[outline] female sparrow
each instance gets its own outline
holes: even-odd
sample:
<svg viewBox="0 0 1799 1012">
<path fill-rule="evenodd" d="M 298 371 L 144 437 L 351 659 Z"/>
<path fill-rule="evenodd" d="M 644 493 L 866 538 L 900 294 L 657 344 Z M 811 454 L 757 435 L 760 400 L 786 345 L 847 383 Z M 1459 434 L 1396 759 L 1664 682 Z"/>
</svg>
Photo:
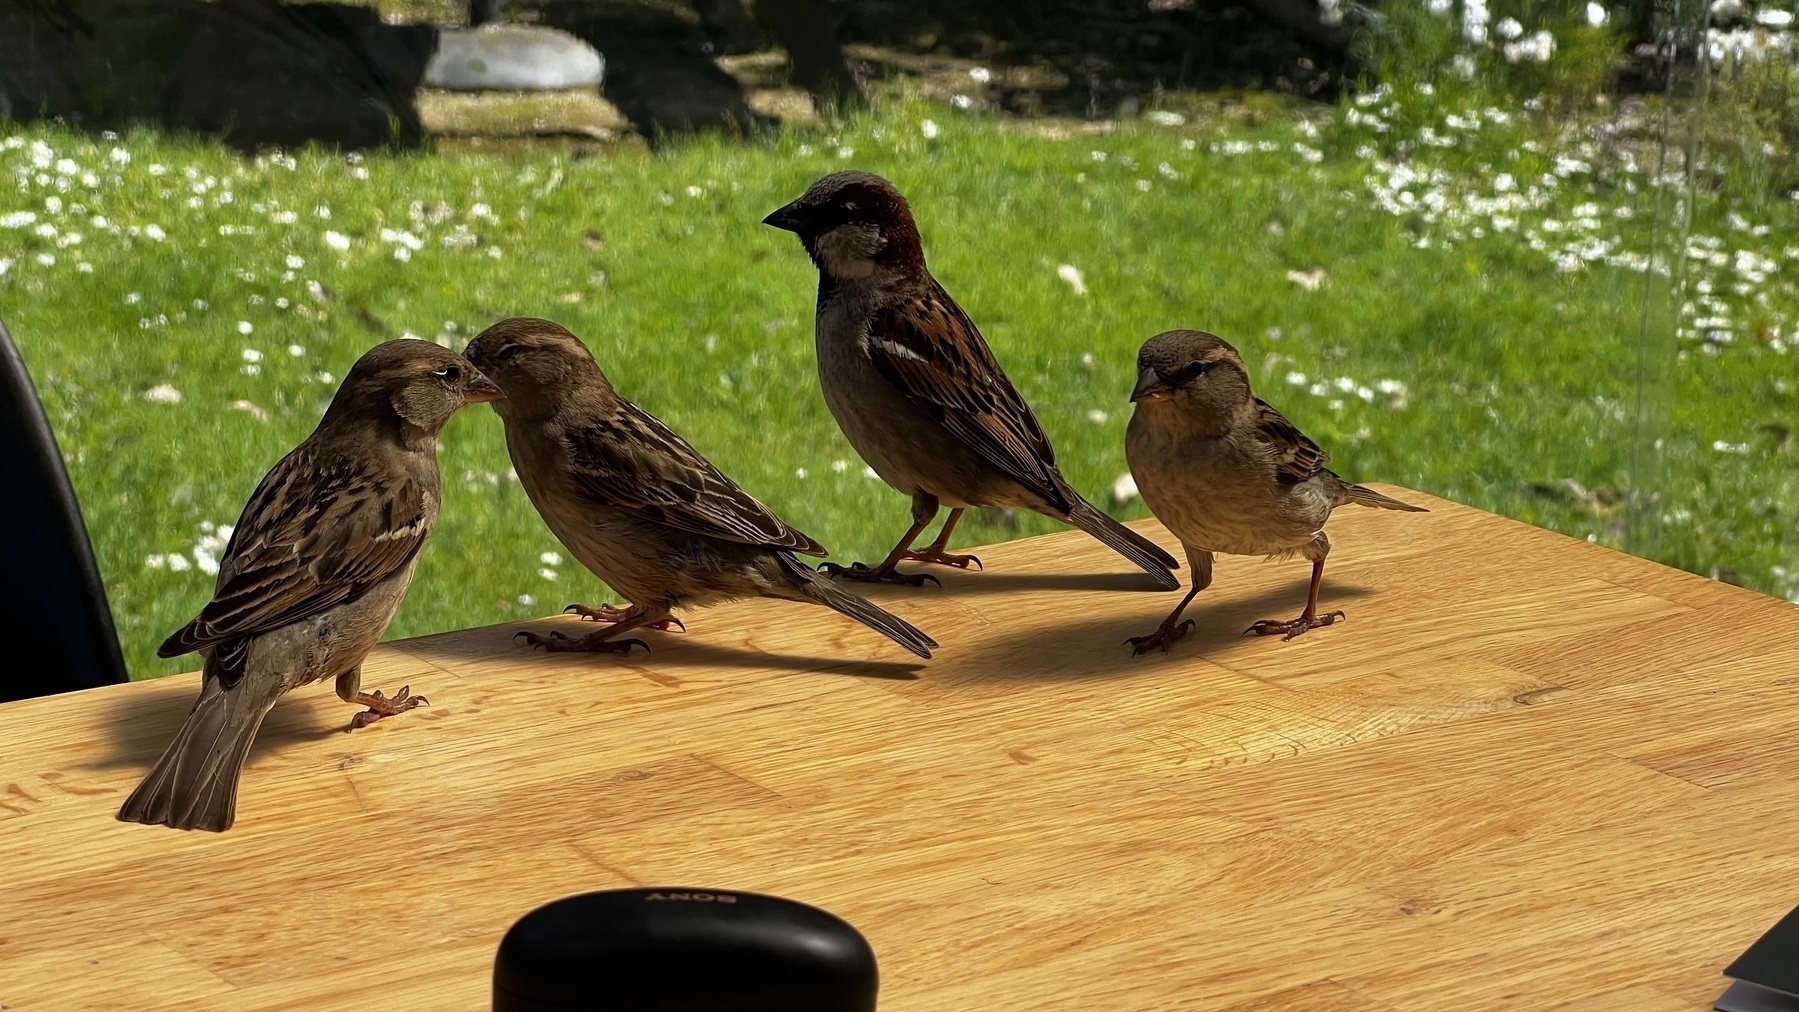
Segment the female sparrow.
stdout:
<svg viewBox="0 0 1799 1012">
<path fill-rule="evenodd" d="M 1312 561 L 1313 571 L 1304 613 L 1291 621 L 1261 620 L 1243 634 L 1282 634 L 1286 640 L 1344 617 L 1343 611 L 1317 614 L 1318 594 L 1330 541 L 1322 529 L 1334 508 L 1345 503 L 1403 511 L 1426 511 L 1350 483 L 1324 467 L 1330 457 L 1271 406 L 1252 395 L 1243 362 L 1234 347 L 1212 334 L 1180 329 L 1157 335 L 1143 346 L 1138 357 L 1139 378 L 1130 399 L 1137 405 L 1126 434 L 1126 456 L 1140 492 L 1157 517 L 1182 541 L 1192 567 L 1192 588 L 1154 633 L 1128 640 L 1137 655 L 1156 647 L 1165 650 L 1195 625 L 1178 621 L 1183 610 L 1211 582 L 1214 552 L 1277 557 L 1297 555 Z"/>
<path fill-rule="evenodd" d="M 745 492 L 666 425 L 617 393 L 580 340 L 558 324 L 539 319 L 503 319 L 474 338 L 464 353 L 497 383 L 504 396 L 493 405 L 504 423 L 509 454 L 525 490 L 552 532 L 589 570 L 632 603 L 630 609 L 570 607 L 585 617 L 616 624 L 578 639 L 520 633 L 530 643 L 550 650 L 627 651 L 643 641 L 615 637 L 636 627 L 669 627 L 672 610 L 747 597 L 767 597 L 825 605 L 880 632 L 925 659 L 937 642 L 908 623 L 817 574 L 793 554 L 825 555 L 824 549 Z"/>
<path fill-rule="evenodd" d="M 315 431 L 266 475 L 243 510 L 220 564 L 214 596 L 195 619 L 159 647 L 162 658 L 199 650 L 205 662 L 200 698 L 174 740 L 118 813 L 120 820 L 223 832 L 234 822 L 237 783 L 255 733 L 279 697 L 295 687 L 331 677 L 342 700 L 369 707 L 353 719 L 352 729 L 425 703 L 403 686 L 393 698 L 360 690 L 360 665 L 386 629 L 408 589 L 419 553 L 439 514 L 439 476 L 435 454 L 438 433 L 461 406 L 497 397 L 499 391 L 464 359 L 430 342 L 408 339 L 379 344 L 355 362 Z"/>
</svg>

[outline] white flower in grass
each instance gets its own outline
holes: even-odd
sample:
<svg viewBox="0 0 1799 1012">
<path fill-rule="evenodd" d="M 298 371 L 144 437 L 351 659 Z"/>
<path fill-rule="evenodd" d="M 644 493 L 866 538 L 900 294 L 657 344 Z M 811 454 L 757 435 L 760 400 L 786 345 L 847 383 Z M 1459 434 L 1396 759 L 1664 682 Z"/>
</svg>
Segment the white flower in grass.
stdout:
<svg viewBox="0 0 1799 1012">
<path fill-rule="evenodd" d="M 240 321 L 236 325 L 237 332 L 241 335 L 249 336 L 254 330 L 254 326 L 248 321 Z"/>
<path fill-rule="evenodd" d="M 1084 296 L 1089 293 L 1084 283 L 1084 273 L 1078 268 L 1069 264 L 1064 264 L 1057 267 L 1057 276 L 1071 287 L 1075 295 Z"/>
<path fill-rule="evenodd" d="M 516 599 L 519 605 L 528 607 L 536 603 L 533 595 L 527 594 L 520 594 Z"/>
<path fill-rule="evenodd" d="M 540 554 L 540 562 L 547 566 L 558 566 L 563 562 L 563 558 L 559 553 L 552 551 L 547 551 Z"/>
<path fill-rule="evenodd" d="M 152 224 L 144 227 L 143 234 L 154 241 L 160 242 L 166 240 L 166 234 L 160 226 Z"/>
<path fill-rule="evenodd" d="M 182 402 L 183 396 L 179 390 L 170 384 L 160 384 L 142 392 L 140 396 L 145 400 L 153 403 L 166 404 L 178 404 Z"/>
<path fill-rule="evenodd" d="M 1119 475 L 1115 480 L 1112 487 L 1112 495 L 1115 502 L 1122 503 L 1135 499 L 1139 494 L 1139 490 L 1133 474 L 1128 471 Z"/>
<path fill-rule="evenodd" d="M 183 572 L 191 568 L 191 564 L 185 555 L 177 554 L 172 554 L 166 557 L 167 564 L 169 569 L 174 572 Z"/>
<path fill-rule="evenodd" d="M 327 230 L 324 235 L 324 242 L 333 249 L 340 251 L 348 250 L 350 246 L 350 238 L 335 231 Z"/>
<path fill-rule="evenodd" d="M 1521 23 L 1514 18 L 1508 17 L 1498 22 L 1495 26 L 1495 32 L 1500 38 L 1508 41 L 1517 39 L 1525 32 Z"/>
<path fill-rule="evenodd" d="M 1307 291 L 1316 291 L 1323 287 L 1328 281 L 1328 275 L 1322 267 L 1308 271 L 1290 270 L 1286 272 L 1287 279 Z"/>
<path fill-rule="evenodd" d="M 1595 28 L 1603 26 L 1609 19 L 1609 13 L 1603 4 L 1596 2 L 1590 2 L 1586 4 L 1585 14 L 1588 25 Z"/>
<path fill-rule="evenodd" d="M 538 575 L 545 580 L 550 581 L 555 581 L 559 579 L 559 575 L 557 571 L 547 567 L 539 568 Z"/>
<path fill-rule="evenodd" d="M 920 131 L 923 137 L 928 140 L 937 138 L 939 131 L 939 127 L 934 121 L 927 119 L 920 122 Z"/>
<path fill-rule="evenodd" d="M 1546 30 L 1541 30 L 1516 42 L 1509 42 L 1504 45 L 1503 52 L 1507 61 L 1513 63 L 1525 62 L 1546 63 L 1551 59 L 1555 48 L 1554 37 Z"/>
</svg>

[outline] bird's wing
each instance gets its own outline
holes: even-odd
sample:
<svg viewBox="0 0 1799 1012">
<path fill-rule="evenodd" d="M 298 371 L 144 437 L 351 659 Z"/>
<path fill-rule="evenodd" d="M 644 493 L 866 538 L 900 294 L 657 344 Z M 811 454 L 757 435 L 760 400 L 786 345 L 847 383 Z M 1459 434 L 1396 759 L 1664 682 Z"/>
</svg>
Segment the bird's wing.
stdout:
<svg viewBox="0 0 1799 1012">
<path fill-rule="evenodd" d="M 1256 435 L 1259 440 L 1271 450 L 1276 468 L 1276 479 L 1283 484 L 1292 485 L 1306 480 L 1323 470 L 1330 457 L 1273 407 L 1258 398 L 1255 402 L 1257 411 Z"/>
<path fill-rule="evenodd" d="M 562 439 L 574 482 L 582 494 L 598 504 L 629 511 L 675 529 L 742 544 L 785 549 L 821 557 L 829 554 L 816 540 L 793 528 L 726 476 L 663 422 L 626 401 L 598 423 L 564 433 Z"/>
<path fill-rule="evenodd" d="M 1012 385 L 975 325 L 934 279 L 923 295 L 879 310 L 870 321 L 868 349 L 876 369 L 904 395 L 937 416 L 948 429 L 1004 473 L 1051 502 L 1067 504 L 1055 469 L 1054 451 L 1034 414 Z"/>
<path fill-rule="evenodd" d="M 420 551 L 435 519 L 435 483 L 424 476 L 391 473 L 370 461 L 333 455 L 321 457 L 313 447 L 303 444 L 280 462 L 259 485 L 243 511 L 220 563 L 220 578 L 213 598 L 193 621 L 164 641 L 158 655 L 167 657 L 274 630 L 360 597 L 371 587 L 401 571 Z"/>
</svg>

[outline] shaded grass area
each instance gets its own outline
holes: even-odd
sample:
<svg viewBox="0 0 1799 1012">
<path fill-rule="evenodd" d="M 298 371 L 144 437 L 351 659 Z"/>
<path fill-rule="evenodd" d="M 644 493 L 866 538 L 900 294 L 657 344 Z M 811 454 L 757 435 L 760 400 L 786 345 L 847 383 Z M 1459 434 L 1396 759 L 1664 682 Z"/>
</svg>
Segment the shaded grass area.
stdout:
<svg viewBox="0 0 1799 1012">
<path fill-rule="evenodd" d="M 888 175 L 912 198 L 934 272 L 972 315 L 1052 436 L 1071 482 L 1121 517 L 1143 516 L 1141 501 L 1114 499 L 1137 345 L 1162 329 L 1199 326 L 1237 343 L 1261 392 L 1329 451 L 1345 477 L 1402 483 L 1597 541 L 1622 543 L 1645 277 L 1619 258 L 1647 246 L 1653 186 L 1597 157 L 1547 183 L 1586 135 L 1522 115 L 1464 130 L 1457 147 L 1396 149 L 1396 138 L 1469 111 L 1385 98 L 1332 113 L 1278 108 L 1255 124 L 1225 121 L 1007 126 L 928 103 L 895 101 L 840 129 L 789 132 L 756 144 L 711 138 L 584 159 L 539 149 L 498 156 L 278 154 L 247 160 L 209 143 L 143 133 L 108 140 L 45 127 L 5 126 L 0 168 L 15 185 L 0 196 L 0 305 L 45 398 L 85 510 L 134 676 L 188 669 L 194 659 L 155 660 L 153 647 L 209 597 L 205 557 L 265 470 L 309 431 L 349 364 L 372 343 L 407 333 L 456 346 L 501 315 L 550 316 L 582 335 L 619 388 L 681 431 L 749 489 L 844 560 L 877 557 L 907 525 L 907 500 L 866 474 L 819 398 L 812 346 L 813 270 L 791 237 L 758 221 L 821 174 L 851 165 Z M 1735 340 L 1689 341 L 1663 398 L 1665 473 L 1656 503 L 1661 560 L 1696 571 L 1734 570 L 1747 585 L 1787 595 L 1793 502 L 1786 452 L 1799 378 L 1786 334 L 1795 329 L 1799 237 L 1790 202 L 1743 209 L 1715 200 L 1698 207 L 1694 229 L 1718 240 L 1723 265 L 1702 261 Z M 562 552 L 510 476 L 498 420 L 483 407 L 461 415 L 443 435 L 444 512 L 392 637 L 504 621 L 603 598 L 603 587 Z M 971 514 L 956 543 L 973 544 L 1054 530 L 1036 515 Z M 1554 255 L 1578 233 L 1610 242 L 1607 254 L 1558 265 Z M 1488 212 L 1480 202 L 1539 186 L 1537 206 Z M 1743 289 L 1741 250 L 1755 250 L 1756 283 Z"/>
</svg>

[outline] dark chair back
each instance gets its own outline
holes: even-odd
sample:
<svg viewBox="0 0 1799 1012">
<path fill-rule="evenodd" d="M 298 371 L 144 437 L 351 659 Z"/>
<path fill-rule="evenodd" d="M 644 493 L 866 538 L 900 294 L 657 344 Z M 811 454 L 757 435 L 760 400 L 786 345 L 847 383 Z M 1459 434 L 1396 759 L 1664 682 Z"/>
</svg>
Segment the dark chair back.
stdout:
<svg viewBox="0 0 1799 1012">
<path fill-rule="evenodd" d="M 127 681 L 127 675 L 108 602 L 92 552 L 85 525 L 55 438 L 26 368 L 4 324 L 0 322 L 0 473 L 5 491 L 0 494 L 0 531 L 6 531 L 5 548 L 0 551 L 0 702 L 15 700 Z"/>
</svg>

